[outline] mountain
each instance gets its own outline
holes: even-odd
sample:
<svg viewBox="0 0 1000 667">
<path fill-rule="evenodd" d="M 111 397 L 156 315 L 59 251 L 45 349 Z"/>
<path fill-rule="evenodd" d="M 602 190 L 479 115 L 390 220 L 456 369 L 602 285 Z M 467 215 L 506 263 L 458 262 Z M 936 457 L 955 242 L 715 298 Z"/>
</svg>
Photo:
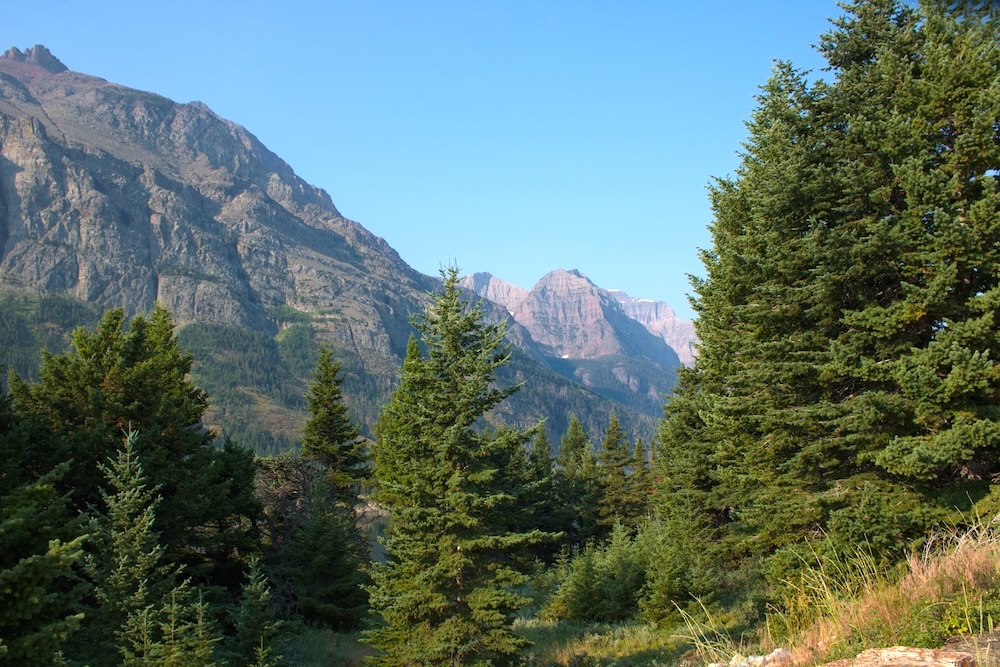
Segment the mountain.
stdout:
<svg viewBox="0 0 1000 667">
<path fill-rule="evenodd" d="M 619 290 L 609 290 L 610 294 L 621 304 L 626 315 L 643 325 L 647 330 L 663 339 L 676 353 L 682 364 L 689 367 L 694 365 L 696 338 L 693 322 L 678 318 L 667 303 L 646 299 L 634 298 Z"/>
<path fill-rule="evenodd" d="M 514 314 L 518 307 L 529 295 L 529 291 L 517 286 L 512 285 L 486 272 L 478 272 L 462 277 L 461 284 L 484 299 L 504 307 L 510 314 Z"/>
<path fill-rule="evenodd" d="M 662 412 L 663 397 L 673 388 L 682 359 L 659 330 L 667 331 L 689 360 L 694 330 L 686 339 L 683 335 L 684 322 L 677 319 L 664 303 L 649 313 L 636 311 L 645 317 L 645 322 L 630 314 L 634 301 L 622 293 L 600 288 L 579 271 L 558 269 L 542 277 L 530 291 L 511 285 L 485 272 L 463 277 L 464 286 L 507 310 L 515 322 L 523 326 L 538 345 L 546 363 L 556 371 L 583 384 L 597 392 L 651 416 L 657 416 Z"/>
<path fill-rule="evenodd" d="M 438 281 L 411 269 L 389 245 L 356 222 L 343 218 L 327 193 L 305 182 L 244 128 L 218 116 L 200 101 L 184 104 L 71 71 L 41 45 L 23 52 L 12 48 L 0 57 L 0 288 L 9 307 L 0 310 L 0 350 L 8 350 L 5 363 L 30 376 L 25 352 L 53 342 L 53 332 L 92 321 L 94 312 L 67 302 L 124 308 L 130 314 L 148 311 L 158 301 L 173 313 L 182 343 L 196 354 L 195 379 L 211 394 L 213 424 L 266 450 L 291 445 L 304 419 L 302 397 L 320 344 L 330 344 L 344 368 L 344 390 L 352 410 L 367 431 L 394 385 L 411 330 L 410 315 L 421 310 Z M 520 426 L 547 417 L 551 436 L 559 436 L 569 409 L 580 415 L 593 433 L 602 428 L 615 404 L 556 374 L 527 331 L 514 325 L 509 335 L 518 347 L 509 377 L 527 385 L 501 417 Z M 619 409 L 619 413 L 638 434 L 653 427 L 648 417 Z M 500 308 L 488 315 L 495 320 L 508 315 Z"/>
</svg>

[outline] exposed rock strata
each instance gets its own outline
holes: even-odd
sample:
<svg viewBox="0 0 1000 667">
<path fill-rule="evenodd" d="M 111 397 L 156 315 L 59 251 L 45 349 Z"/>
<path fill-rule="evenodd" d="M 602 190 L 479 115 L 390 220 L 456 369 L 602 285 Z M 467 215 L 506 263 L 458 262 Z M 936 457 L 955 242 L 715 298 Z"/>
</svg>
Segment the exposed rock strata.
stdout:
<svg viewBox="0 0 1000 667">
<path fill-rule="evenodd" d="M 23 53 L 12 48 L 0 60 L 0 287 L 36 292 L 61 292 L 108 306 L 123 306 L 130 312 L 148 311 L 157 300 L 170 309 L 178 322 L 203 321 L 264 328 L 271 326 L 270 310 L 283 306 L 326 313 L 332 334 L 351 346 L 365 362 L 381 369 L 394 368 L 408 332 L 407 314 L 418 308 L 434 281 L 410 269 L 384 241 L 340 215 L 327 193 L 306 183 L 244 128 L 218 117 L 202 103 L 182 104 L 67 70 L 42 46 Z"/>
<path fill-rule="evenodd" d="M 689 367 L 693 365 L 696 352 L 695 346 L 697 341 L 693 321 L 679 319 L 667 303 L 632 297 L 619 290 L 609 290 L 613 297 L 620 302 L 626 314 L 640 323 L 653 334 L 662 338 L 676 353 L 683 364 Z"/>
<path fill-rule="evenodd" d="M 366 404 L 370 416 L 389 392 L 411 332 L 409 314 L 420 311 L 438 282 L 411 269 L 386 242 L 340 214 L 327 193 L 306 183 L 244 128 L 219 117 L 201 102 L 183 104 L 69 70 L 41 46 L 26 50 L 10 49 L 0 59 L 0 289 L 69 295 L 107 307 L 122 306 L 130 313 L 149 311 L 156 301 L 171 309 L 178 324 L 197 322 L 251 327 L 274 335 L 289 312 L 306 311 L 317 336 L 331 345 L 349 372 L 344 385 L 350 402 Z M 505 406 L 507 423 L 523 425 L 545 418 L 557 429 L 569 405 L 594 428 L 606 421 L 613 404 L 559 377 L 526 330 L 512 322 L 509 338 L 545 369 L 518 357 L 510 370 L 512 380 L 530 385 Z M 652 420 L 627 411 L 622 420 L 647 430 Z M 499 306 L 487 316 L 496 321 L 509 315 Z"/>
<path fill-rule="evenodd" d="M 487 273 L 472 274 L 462 279 L 465 286 L 509 311 L 513 319 L 527 330 L 550 365 L 559 372 L 606 396 L 628 403 L 654 417 L 659 415 L 665 395 L 671 390 L 676 380 L 675 369 L 682 365 L 679 356 L 658 331 L 652 331 L 628 313 L 621 294 L 597 287 L 581 272 L 558 269 L 547 274 L 529 291 L 510 285 Z M 690 350 L 690 341 L 676 335 L 683 349 Z M 670 310 L 662 303 L 661 316 Z M 653 324 L 665 321 L 647 318 Z"/>
</svg>

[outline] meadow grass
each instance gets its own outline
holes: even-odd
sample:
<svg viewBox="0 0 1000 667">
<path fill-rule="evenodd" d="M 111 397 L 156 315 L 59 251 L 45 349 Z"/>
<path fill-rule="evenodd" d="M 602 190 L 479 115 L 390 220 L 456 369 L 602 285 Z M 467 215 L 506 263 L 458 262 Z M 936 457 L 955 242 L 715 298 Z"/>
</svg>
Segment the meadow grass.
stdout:
<svg viewBox="0 0 1000 667">
<path fill-rule="evenodd" d="M 685 641 L 668 629 L 663 629 L 651 624 L 628 623 L 606 624 L 531 619 L 516 621 L 514 631 L 533 642 L 525 657 L 528 665 L 571 667 L 611 666 L 622 667 L 677 664 L 686 648 Z"/>
</svg>

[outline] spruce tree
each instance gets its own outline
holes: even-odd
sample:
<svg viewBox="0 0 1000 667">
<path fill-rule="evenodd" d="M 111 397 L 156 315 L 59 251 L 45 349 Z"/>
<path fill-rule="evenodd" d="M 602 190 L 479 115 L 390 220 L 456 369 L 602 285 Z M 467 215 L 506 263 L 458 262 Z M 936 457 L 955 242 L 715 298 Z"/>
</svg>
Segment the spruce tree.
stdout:
<svg viewBox="0 0 1000 667">
<path fill-rule="evenodd" d="M 602 488 L 598 509 L 600 517 L 600 523 L 607 531 L 619 523 L 631 528 L 635 527 L 644 513 L 644 499 L 640 498 L 635 487 L 631 468 L 634 462 L 629 442 L 621 426 L 616 414 L 612 412 L 601 447 L 597 455 L 599 480 Z"/>
<path fill-rule="evenodd" d="M 526 600 L 512 589 L 525 579 L 511 555 L 543 537 L 540 531 L 515 532 L 510 525 L 511 509 L 518 505 L 518 491 L 503 478 L 514 454 L 526 444 L 531 434 L 505 429 L 495 434 L 476 427 L 481 417 L 518 388 L 496 386 L 494 372 L 510 358 L 502 325 L 484 325 L 481 307 L 468 305 L 462 299 L 456 268 L 443 271 L 444 286 L 415 325 L 425 352 L 411 339 L 403 366 L 400 383 L 377 423 L 373 457 L 378 488 L 377 499 L 391 516 L 387 563 L 374 567 L 371 603 L 381 622 L 366 633 L 367 641 L 379 651 L 372 661 L 376 665 L 512 664 L 526 641 L 513 633 L 511 626 L 515 612 Z"/>
<path fill-rule="evenodd" d="M 637 499 L 636 508 L 640 517 L 648 515 L 650 508 L 650 500 L 653 492 L 652 479 L 649 463 L 649 450 L 640 436 L 636 441 L 633 451 L 633 456 L 631 464 L 631 481 L 634 495 Z"/>
<path fill-rule="evenodd" d="M 367 613 L 368 596 L 364 587 L 369 581 L 364 568 L 368 561 L 366 544 L 355 534 L 353 513 L 349 516 L 334 505 L 333 495 L 320 493 L 305 501 L 309 506 L 305 520 L 294 532 L 276 560 L 275 575 L 288 580 L 294 599 L 294 611 L 302 619 L 309 623 L 340 630 L 354 630 Z"/>
<path fill-rule="evenodd" d="M 834 78 L 809 85 L 804 74 L 781 62 L 759 97 L 740 167 L 733 178 L 719 180 L 712 189 L 712 247 L 703 254 L 707 277 L 695 282 L 699 355 L 695 368 L 683 372 L 660 429 L 655 467 L 664 516 L 688 521 L 713 558 L 720 581 L 742 587 L 761 574 L 778 583 L 814 552 L 866 542 L 880 555 L 892 556 L 988 492 L 1000 439 L 995 365 L 1000 207 L 996 171 L 1000 166 L 1000 145 L 997 140 L 1000 16 L 994 5 L 926 3 L 915 8 L 890 0 L 862 0 L 849 4 L 819 46 Z"/>
<path fill-rule="evenodd" d="M 302 441 L 302 454 L 305 459 L 317 461 L 324 466 L 330 483 L 342 502 L 352 508 L 356 497 L 356 485 L 367 474 L 363 466 L 366 461 L 363 443 L 359 437 L 358 428 L 351 420 L 344 402 L 340 384 L 340 364 L 334 360 L 329 347 L 322 347 L 307 398 L 308 419 L 303 430 Z"/>
<path fill-rule="evenodd" d="M 73 491 L 73 508 L 85 512 L 89 506 L 101 508 L 102 474 L 98 467 L 121 448 L 125 431 L 132 429 L 138 433 L 135 445 L 150 486 L 157 488 L 162 500 L 158 510 L 158 528 L 168 561 L 186 564 L 189 575 L 236 588 L 243 575 L 236 552 L 251 550 L 254 541 L 253 520 L 260 508 L 253 495 L 253 455 L 229 442 L 219 449 L 214 444 L 214 434 L 204 429 L 201 420 L 207 406 L 207 397 L 189 378 L 193 358 L 178 346 L 170 313 L 158 306 L 147 316 L 135 316 L 127 326 L 122 309 L 108 311 L 93 331 L 77 329 L 72 336 L 73 350 L 61 355 L 43 354 L 39 383 L 29 384 L 14 377 L 10 388 L 16 415 L 35 424 L 46 445 L 21 457 L 34 469 L 73 458 L 75 463 L 61 484 Z"/>
<path fill-rule="evenodd" d="M 174 586 L 174 572 L 163 560 L 164 551 L 155 528 L 156 508 L 160 501 L 154 489 L 149 489 L 134 445 L 137 433 L 129 432 L 122 450 L 100 468 L 106 479 L 108 489 L 102 491 L 104 512 L 91 517 L 88 525 L 92 547 L 86 558 L 86 574 L 94 586 L 93 607 L 87 610 L 84 637 L 78 652 L 95 665 L 119 665 L 118 647 L 132 646 L 137 639 L 129 634 L 129 629 L 135 627 L 139 616 L 160 605 L 164 597 Z"/>
<path fill-rule="evenodd" d="M 67 498 L 58 494 L 55 485 L 70 469 L 68 461 L 33 482 L 27 483 L 0 498 L 0 625 L 0 655 L 4 664 L 16 664 L 31 667 L 57 664 L 61 649 L 79 627 L 84 615 L 74 610 L 86 591 L 86 585 L 74 574 L 73 567 L 82 559 L 85 536 L 81 534 L 80 525 L 66 510 Z"/>
<path fill-rule="evenodd" d="M 93 604 L 87 611 L 81 640 L 72 645 L 71 656 L 92 665 L 213 665 L 215 660 L 215 648 L 221 639 L 208 615 L 208 607 L 186 579 L 177 584 L 176 579 L 183 574 L 182 568 L 165 560 L 165 550 L 159 542 L 156 511 L 162 500 L 149 486 L 135 447 L 139 435 L 134 431 L 129 433 L 121 451 L 99 467 L 106 480 L 107 488 L 102 490 L 102 506 L 107 509 L 92 516 L 87 528 L 92 534 L 93 549 L 87 554 L 85 570 L 93 585 Z"/>
<path fill-rule="evenodd" d="M 597 461 L 592 444 L 581 422 L 575 415 L 571 415 L 567 430 L 561 439 L 556 461 L 554 484 L 565 542 L 569 547 L 578 548 L 601 533 L 599 509 L 602 489 L 598 478 Z"/>
<path fill-rule="evenodd" d="M 240 603 L 234 614 L 235 635 L 232 639 L 230 650 L 230 664 L 260 667 L 277 665 L 282 656 L 273 654 L 272 645 L 277 636 L 279 625 L 274 618 L 270 600 L 270 588 L 262 566 L 258 558 L 254 557 L 249 561 L 248 578 L 243 587 Z"/>
</svg>

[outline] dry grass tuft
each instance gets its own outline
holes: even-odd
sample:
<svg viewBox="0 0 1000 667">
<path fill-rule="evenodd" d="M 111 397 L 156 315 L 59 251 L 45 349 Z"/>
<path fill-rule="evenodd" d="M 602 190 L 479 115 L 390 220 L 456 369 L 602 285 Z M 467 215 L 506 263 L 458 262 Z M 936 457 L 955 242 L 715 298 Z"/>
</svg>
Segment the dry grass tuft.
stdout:
<svg viewBox="0 0 1000 667">
<path fill-rule="evenodd" d="M 841 561 L 824 560 L 820 566 L 809 569 L 798 584 L 786 611 L 773 614 L 767 623 L 790 649 L 795 665 L 811 665 L 834 659 L 853 656 L 866 648 L 903 644 L 930 648 L 939 646 L 952 635 L 973 635 L 992 632 L 993 611 L 1000 611 L 1000 525 L 981 522 L 963 531 L 937 535 L 929 541 L 923 551 L 908 558 L 902 572 L 881 567 L 868 553 L 861 551 Z"/>
</svg>

